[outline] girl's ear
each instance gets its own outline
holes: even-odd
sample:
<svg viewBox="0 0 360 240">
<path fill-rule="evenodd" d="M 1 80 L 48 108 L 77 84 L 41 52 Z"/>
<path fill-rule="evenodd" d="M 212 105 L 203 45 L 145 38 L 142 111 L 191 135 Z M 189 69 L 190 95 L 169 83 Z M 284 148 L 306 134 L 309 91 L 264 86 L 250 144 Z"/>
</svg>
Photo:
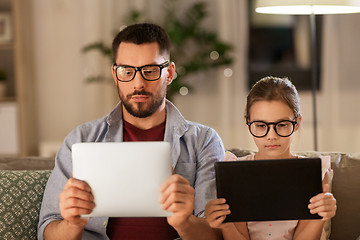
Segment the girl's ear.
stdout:
<svg viewBox="0 0 360 240">
<path fill-rule="evenodd" d="M 297 124 L 295 126 L 295 130 L 293 131 L 297 131 L 299 129 L 302 118 L 302 117 L 300 114 L 297 121 Z"/>
</svg>

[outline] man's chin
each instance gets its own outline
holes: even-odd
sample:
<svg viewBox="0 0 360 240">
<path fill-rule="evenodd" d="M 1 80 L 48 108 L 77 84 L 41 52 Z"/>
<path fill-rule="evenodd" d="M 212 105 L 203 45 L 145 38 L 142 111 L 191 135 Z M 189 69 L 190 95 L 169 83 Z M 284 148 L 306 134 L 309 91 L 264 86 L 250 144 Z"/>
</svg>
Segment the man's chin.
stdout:
<svg viewBox="0 0 360 240">
<path fill-rule="evenodd" d="M 150 116 L 155 113 L 161 104 L 163 102 L 140 102 L 126 101 L 128 102 L 123 102 L 123 105 L 129 114 L 135 117 L 140 118 L 146 118 Z"/>
<path fill-rule="evenodd" d="M 152 115 L 154 113 L 142 111 L 137 111 L 139 112 L 129 112 L 131 115 L 137 118 L 146 118 Z"/>
<path fill-rule="evenodd" d="M 129 109 L 127 109 L 128 113 L 135 117 L 140 118 L 145 118 L 150 116 L 154 113 L 152 112 L 147 108 L 144 108 L 144 106 L 138 107 L 140 106 L 135 106 L 137 107 L 132 107 Z"/>
</svg>

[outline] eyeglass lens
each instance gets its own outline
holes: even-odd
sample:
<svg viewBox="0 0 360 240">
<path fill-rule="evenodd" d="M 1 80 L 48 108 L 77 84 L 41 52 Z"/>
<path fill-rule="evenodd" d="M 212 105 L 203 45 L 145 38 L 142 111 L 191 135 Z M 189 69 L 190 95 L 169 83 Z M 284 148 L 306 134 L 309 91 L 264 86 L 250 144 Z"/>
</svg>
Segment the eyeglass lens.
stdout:
<svg viewBox="0 0 360 240">
<path fill-rule="evenodd" d="M 274 125 L 275 132 L 279 135 L 279 136 L 284 137 L 290 136 L 293 132 L 294 130 L 294 126 L 293 122 L 285 120 L 275 123 L 267 123 L 259 121 L 255 121 L 253 122 L 249 125 L 249 129 L 252 135 L 256 137 L 264 137 L 268 133 L 270 125 Z"/>
<path fill-rule="evenodd" d="M 156 80 L 160 78 L 161 72 L 161 67 L 159 66 L 153 65 L 155 66 L 146 66 L 136 69 L 134 68 L 136 67 L 124 66 L 119 66 L 116 71 L 118 79 L 122 81 L 131 81 L 134 77 L 137 71 L 140 71 L 143 78 L 147 80 Z"/>
</svg>

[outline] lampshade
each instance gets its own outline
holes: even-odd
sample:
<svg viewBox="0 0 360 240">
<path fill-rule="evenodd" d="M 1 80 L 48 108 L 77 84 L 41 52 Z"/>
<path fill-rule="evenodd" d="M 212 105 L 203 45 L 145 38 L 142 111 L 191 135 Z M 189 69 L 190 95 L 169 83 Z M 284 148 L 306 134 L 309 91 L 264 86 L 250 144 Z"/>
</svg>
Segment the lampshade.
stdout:
<svg viewBox="0 0 360 240">
<path fill-rule="evenodd" d="M 360 12 L 360 0 L 257 0 L 255 4 L 255 11 L 259 13 L 276 14 L 302 15 L 315 14 L 340 14 L 355 13 Z"/>
</svg>

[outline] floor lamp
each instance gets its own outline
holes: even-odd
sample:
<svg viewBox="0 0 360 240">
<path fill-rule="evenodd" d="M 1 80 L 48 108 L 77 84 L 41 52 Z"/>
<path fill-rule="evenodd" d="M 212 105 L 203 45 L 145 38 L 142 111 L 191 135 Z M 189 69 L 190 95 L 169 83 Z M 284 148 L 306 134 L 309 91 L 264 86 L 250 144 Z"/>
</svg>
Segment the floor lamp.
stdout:
<svg viewBox="0 0 360 240">
<path fill-rule="evenodd" d="M 316 22 L 315 15 L 321 14 L 343 14 L 356 13 L 360 12 L 360 0 L 256 0 L 255 7 L 255 11 L 259 13 L 270 14 L 302 15 L 309 15 L 310 19 L 311 38 L 312 54 L 311 53 L 312 59 L 312 93 L 313 115 L 314 146 L 314 150 L 317 151 L 318 149 L 317 126 L 316 91 L 317 91 L 318 77 L 317 73 L 318 69 L 317 63 L 316 34 Z"/>
</svg>

